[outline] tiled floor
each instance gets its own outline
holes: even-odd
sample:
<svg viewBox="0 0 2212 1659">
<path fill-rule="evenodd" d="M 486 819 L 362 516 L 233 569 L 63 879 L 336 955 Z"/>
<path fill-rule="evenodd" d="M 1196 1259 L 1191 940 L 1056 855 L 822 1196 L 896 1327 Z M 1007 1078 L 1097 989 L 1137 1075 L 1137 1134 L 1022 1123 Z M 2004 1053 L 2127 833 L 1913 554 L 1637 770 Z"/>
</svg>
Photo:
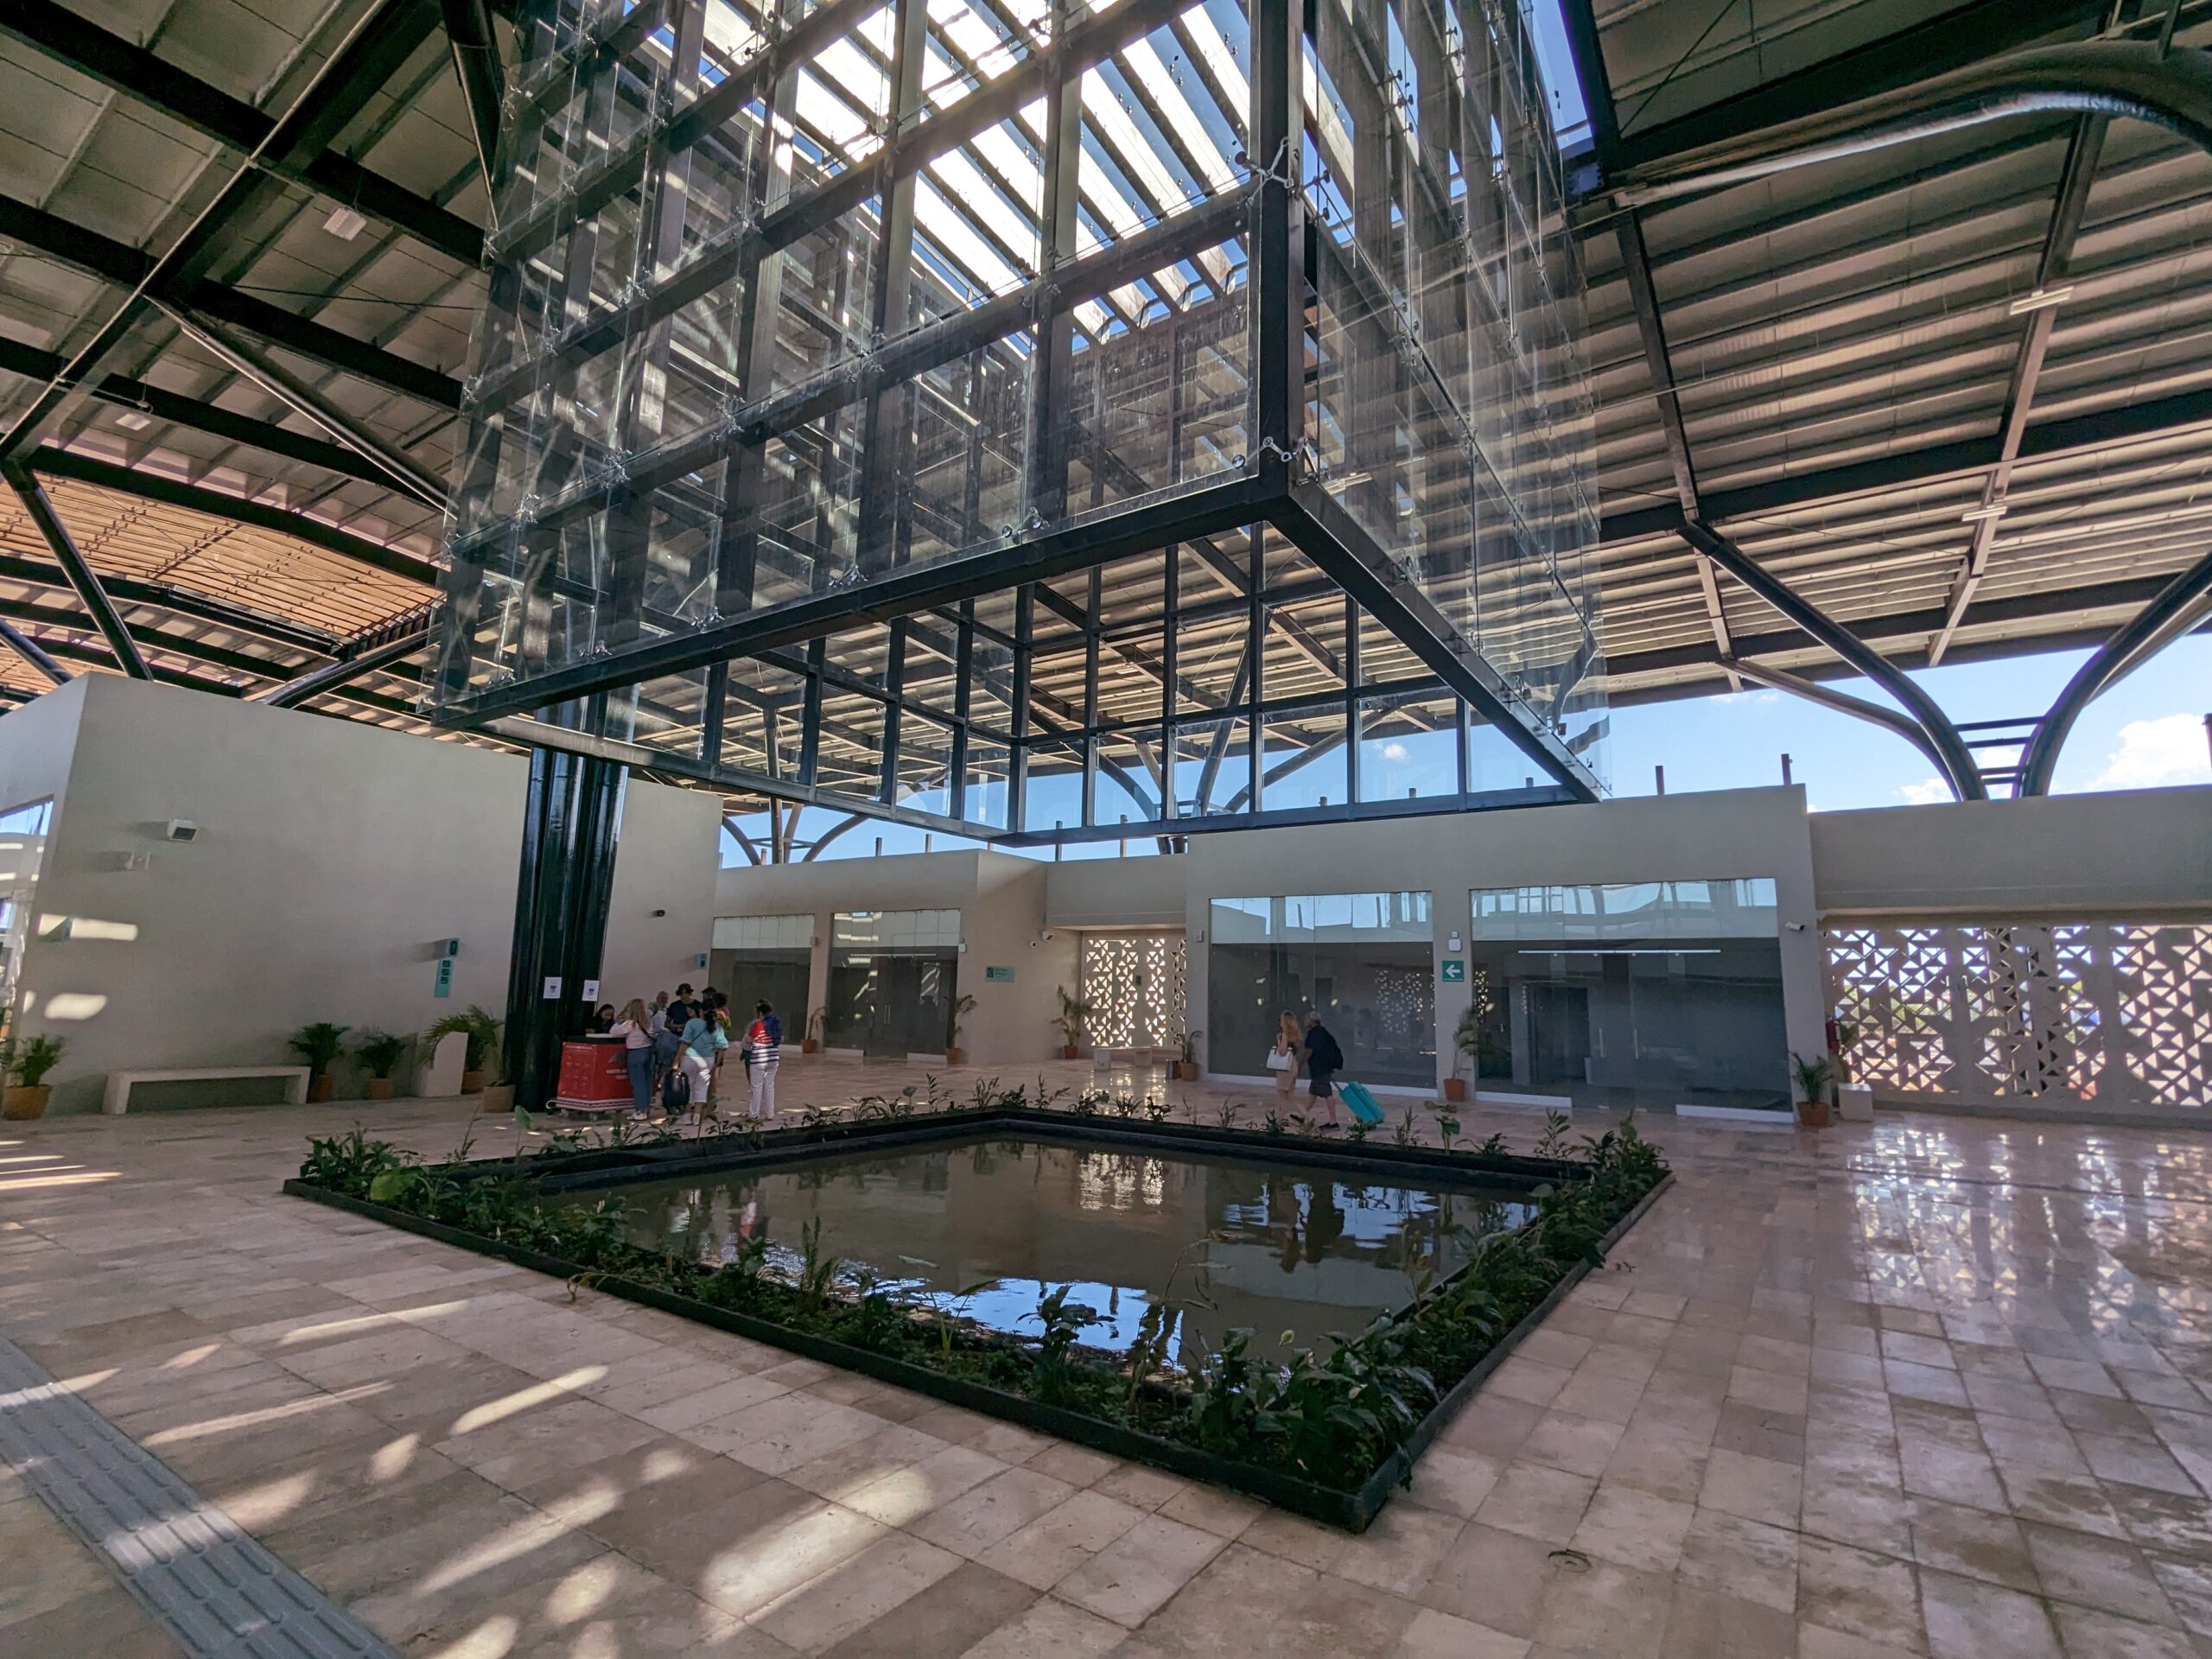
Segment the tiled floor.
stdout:
<svg viewBox="0 0 2212 1659">
<path fill-rule="evenodd" d="M 279 1195 L 309 1132 L 362 1119 L 427 1152 L 449 1149 L 462 1126 L 455 1106 L 411 1103 L 53 1120 L 0 1133 L 0 1326 L 289 1561 L 410 1654 L 1151 1657 L 1205 1654 L 1724 1659 L 2163 1659 L 2212 1655 L 2212 1157 L 2196 1137 L 1901 1116 L 1809 1135 L 1656 1123 L 1681 1178 L 1618 1253 L 1493 1378 L 1370 1533 L 1355 1540 L 1205 1488 Z M 76 1655 L 163 1651 L 34 1500 L 0 1488 L 0 1650 Z M 817 1059 L 785 1069 L 785 1104 L 884 1087 L 887 1071 Z M 1467 1130 L 1534 1140 L 1530 1115 L 1467 1111 Z M 489 1124 L 479 1150 L 499 1151 L 515 1130 Z"/>
</svg>

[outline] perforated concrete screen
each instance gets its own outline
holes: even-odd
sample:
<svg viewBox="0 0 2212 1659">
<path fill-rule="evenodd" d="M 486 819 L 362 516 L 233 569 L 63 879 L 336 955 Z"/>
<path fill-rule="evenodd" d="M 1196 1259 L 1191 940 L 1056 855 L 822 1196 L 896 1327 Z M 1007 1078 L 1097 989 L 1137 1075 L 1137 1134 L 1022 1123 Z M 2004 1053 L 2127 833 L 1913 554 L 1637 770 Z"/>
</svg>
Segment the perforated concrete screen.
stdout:
<svg viewBox="0 0 2212 1659">
<path fill-rule="evenodd" d="M 1593 411 L 1580 354 L 1582 279 L 1562 219 L 1559 163 L 1522 14 L 1433 0 L 1326 0 L 1309 29 L 1287 4 L 836 0 L 762 15 L 724 0 L 652 0 L 631 9 L 528 0 L 500 145 L 490 296 L 467 380 L 447 607 L 429 697 L 449 724 L 584 704 L 568 720 L 692 776 L 1005 838 L 1411 800 L 1430 809 L 1495 792 L 1591 795 L 1602 720 L 1592 575 Z M 1340 785 L 1279 789 L 1312 756 L 1339 755 Z M 1033 802 L 1031 782 L 1073 779 L 1066 798 Z"/>
</svg>

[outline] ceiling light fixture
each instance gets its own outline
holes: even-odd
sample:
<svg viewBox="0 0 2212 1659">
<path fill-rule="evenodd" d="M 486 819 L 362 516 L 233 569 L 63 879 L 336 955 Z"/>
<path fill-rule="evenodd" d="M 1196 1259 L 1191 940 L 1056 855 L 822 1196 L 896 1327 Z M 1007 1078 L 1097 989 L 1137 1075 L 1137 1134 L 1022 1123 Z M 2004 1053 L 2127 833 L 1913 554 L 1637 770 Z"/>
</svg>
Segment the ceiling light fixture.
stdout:
<svg viewBox="0 0 2212 1659">
<path fill-rule="evenodd" d="M 1977 506 L 1968 510 L 1961 515 L 1963 521 L 1969 522 L 2000 518 L 2008 512 L 2008 504 L 2002 499 L 1985 505 Z"/>
<path fill-rule="evenodd" d="M 351 207 L 341 206 L 334 210 L 324 223 L 326 230 L 340 239 L 349 242 L 356 238 L 368 224 L 365 216 Z"/>
<path fill-rule="evenodd" d="M 2073 284 L 2063 284 L 2051 289 L 2037 288 L 2028 294 L 2014 299 L 2009 306 L 2010 315 L 2018 316 L 2058 306 L 2067 302 L 2074 293 Z"/>
<path fill-rule="evenodd" d="M 152 416 L 133 407 L 123 410 L 116 416 L 118 424 L 127 430 L 135 431 L 141 430 L 153 424 Z"/>
</svg>

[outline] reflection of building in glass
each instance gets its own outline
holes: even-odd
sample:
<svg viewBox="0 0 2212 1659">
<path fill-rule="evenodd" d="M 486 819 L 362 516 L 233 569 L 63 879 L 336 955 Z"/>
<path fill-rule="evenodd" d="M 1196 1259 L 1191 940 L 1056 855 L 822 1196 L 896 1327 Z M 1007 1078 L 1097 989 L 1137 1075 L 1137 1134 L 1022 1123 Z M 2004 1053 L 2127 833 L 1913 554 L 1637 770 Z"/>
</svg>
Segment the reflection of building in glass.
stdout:
<svg viewBox="0 0 2212 1659">
<path fill-rule="evenodd" d="M 935 1052 L 950 1046 L 959 957 L 961 912 L 956 909 L 839 912 L 833 918 L 825 1036 L 827 1045 L 886 1055 Z"/>
<path fill-rule="evenodd" d="M 1344 1052 L 1346 1077 L 1370 1083 L 1421 1087 L 1433 1085 L 1436 1039 L 1429 893 L 1376 893 L 1214 899 L 1210 908 L 1208 1066 L 1217 1076 L 1262 1075 L 1281 1014 L 1318 1013 Z"/>
</svg>

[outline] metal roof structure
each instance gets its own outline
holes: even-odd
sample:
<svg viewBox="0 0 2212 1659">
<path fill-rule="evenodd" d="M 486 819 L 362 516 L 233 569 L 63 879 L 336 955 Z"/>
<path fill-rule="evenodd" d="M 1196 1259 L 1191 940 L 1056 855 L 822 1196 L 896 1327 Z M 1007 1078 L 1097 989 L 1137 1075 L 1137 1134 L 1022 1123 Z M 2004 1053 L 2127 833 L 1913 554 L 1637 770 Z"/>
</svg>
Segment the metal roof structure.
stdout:
<svg viewBox="0 0 2212 1659">
<path fill-rule="evenodd" d="M 1592 550 L 1604 693 L 1612 702 L 1699 694 L 1751 679 L 1815 695 L 1872 652 L 1894 666 L 2107 641 L 2136 621 L 2108 672 L 2200 620 L 2202 594 L 2173 591 L 2203 561 L 2212 385 L 2212 288 L 2203 281 L 2212 165 L 2200 144 L 2126 104 L 2031 98 L 1896 143 L 1808 130 L 1785 168 L 1745 148 L 1872 96 L 1903 99 L 2025 53 L 2126 41 L 2201 79 L 2212 4 L 1787 0 L 1752 10 L 1712 0 L 1560 0 L 1590 129 L 1569 153 L 1562 214 L 1580 245 L 1601 529 Z M 476 321 L 487 304 L 486 242 L 531 234 L 527 203 L 492 216 L 487 174 L 503 77 L 522 57 L 503 11 L 477 0 L 13 0 L 0 16 L 0 450 L 52 509 L 0 493 L 0 620 L 63 671 L 121 668 L 424 732 L 416 708 Z M 858 770 L 883 741 L 867 690 L 1022 638 L 1027 698 L 1047 726 L 1142 721 L 1168 689 L 1198 725 L 1266 690 L 1286 719 L 1351 684 L 1405 685 L 1374 731 L 1428 731 L 1454 716 L 1419 662 L 1287 543 L 1243 535 L 1185 540 L 1166 617 L 1157 553 L 1037 581 L 1030 604 L 985 594 L 836 635 L 810 702 L 804 644 L 729 667 L 759 690 L 747 766 L 774 775 L 800 719 Z M 1238 121 L 1251 67 L 1202 5 L 1159 9 L 1166 35 L 1117 36 L 1084 74 L 1077 257 L 1094 259 L 1250 182 Z M 887 10 L 847 2 L 781 11 L 714 0 L 700 48 L 710 86 L 804 18 L 819 64 L 788 113 L 822 166 L 859 172 L 877 159 L 893 70 Z M 1041 280 L 1031 208 L 1043 181 L 1006 124 L 931 162 L 911 207 L 937 288 L 981 306 Z M 1045 5 L 938 0 L 914 90 L 934 116 L 1014 86 Z M 1235 276 L 1181 257 L 1104 280 L 1076 307 L 1084 337 L 1104 342 Z M 1 652 L 0 698 L 32 695 L 51 677 L 26 654 Z M 1339 143 L 1317 105 L 1316 152 Z"/>
</svg>

